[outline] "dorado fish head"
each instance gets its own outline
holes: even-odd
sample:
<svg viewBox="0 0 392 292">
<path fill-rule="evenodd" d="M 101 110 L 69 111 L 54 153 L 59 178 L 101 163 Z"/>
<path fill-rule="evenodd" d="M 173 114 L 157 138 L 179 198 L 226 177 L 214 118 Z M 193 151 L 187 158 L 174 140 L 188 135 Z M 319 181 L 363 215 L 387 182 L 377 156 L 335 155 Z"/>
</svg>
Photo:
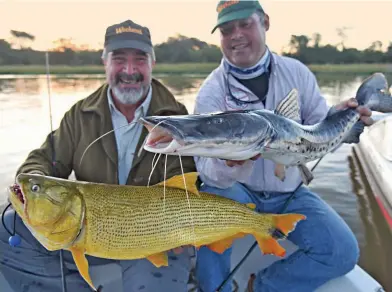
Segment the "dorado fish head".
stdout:
<svg viewBox="0 0 392 292">
<path fill-rule="evenodd" d="M 258 111 L 232 111 L 230 112 L 224 112 L 204 114 L 198 114 L 178 116 L 153 116 L 145 117 L 140 120 L 149 131 L 144 148 L 146 151 L 171 155 L 211 157 L 217 157 L 225 159 L 241 160 L 250 158 L 260 153 L 264 146 L 273 139 L 274 134 L 274 130 L 267 119 Z"/>
<path fill-rule="evenodd" d="M 77 236 L 81 229 L 84 213 L 84 204 L 82 199 L 75 188 L 68 181 L 50 177 L 34 174 L 19 174 L 16 179 L 16 183 L 9 188 L 9 198 L 15 210 L 35 237 L 49 250 L 54 250 L 65 247 L 73 241 Z"/>
</svg>

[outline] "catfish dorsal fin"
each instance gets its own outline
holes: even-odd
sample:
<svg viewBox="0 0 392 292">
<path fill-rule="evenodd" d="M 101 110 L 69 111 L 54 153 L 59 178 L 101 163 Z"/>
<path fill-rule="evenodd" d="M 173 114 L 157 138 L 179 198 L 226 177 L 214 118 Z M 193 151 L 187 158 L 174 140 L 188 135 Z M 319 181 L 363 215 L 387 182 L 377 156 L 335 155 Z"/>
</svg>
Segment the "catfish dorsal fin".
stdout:
<svg viewBox="0 0 392 292">
<path fill-rule="evenodd" d="M 196 183 L 198 176 L 198 172 L 190 172 L 184 174 L 185 178 L 186 187 L 185 189 L 184 183 L 184 179 L 183 175 L 177 175 L 170 178 L 155 185 L 155 186 L 177 188 L 177 189 L 186 190 L 190 193 L 194 194 L 199 195 L 199 191 L 198 191 Z"/>
<path fill-rule="evenodd" d="M 292 120 L 296 121 L 300 121 L 301 119 L 299 101 L 298 90 L 294 88 L 288 94 L 278 105 L 274 112 L 276 113 L 274 114 L 280 115 Z"/>
</svg>

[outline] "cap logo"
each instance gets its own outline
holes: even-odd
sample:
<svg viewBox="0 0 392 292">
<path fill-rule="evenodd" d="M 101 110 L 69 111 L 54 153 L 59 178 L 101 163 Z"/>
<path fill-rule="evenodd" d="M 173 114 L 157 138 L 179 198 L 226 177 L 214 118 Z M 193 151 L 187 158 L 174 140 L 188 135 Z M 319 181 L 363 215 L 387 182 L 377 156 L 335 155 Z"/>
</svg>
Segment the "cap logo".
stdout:
<svg viewBox="0 0 392 292">
<path fill-rule="evenodd" d="M 116 28 L 116 34 L 119 34 L 127 32 L 137 33 L 138 34 L 143 35 L 142 30 L 140 29 L 138 29 L 130 27 L 126 27 L 122 26 L 123 27 Z"/>
<path fill-rule="evenodd" d="M 217 12 L 219 13 L 224 9 L 231 6 L 239 3 L 241 1 L 237 0 L 229 0 L 231 1 L 226 1 L 226 2 L 222 4 L 217 7 Z"/>
</svg>

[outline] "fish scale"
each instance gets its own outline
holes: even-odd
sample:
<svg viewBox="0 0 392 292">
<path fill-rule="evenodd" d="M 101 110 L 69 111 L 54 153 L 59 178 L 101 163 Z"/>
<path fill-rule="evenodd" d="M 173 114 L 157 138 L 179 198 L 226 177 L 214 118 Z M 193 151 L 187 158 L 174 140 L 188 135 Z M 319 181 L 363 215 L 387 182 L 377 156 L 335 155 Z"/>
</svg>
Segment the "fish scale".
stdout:
<svg viewBox="0 0 392 292">
<path fill-rule="evenodd" d="M 200 192 L 200 197 L 190 194 L 191 213 L 183 190 L 173 190 L 165 199 L 165 209 L 163 203 L 163 188 L 141 188 L 135 187 L 132 196 L 120 189 L 113 189 L 108 196 L 108 191 L 96 187 L 92 188 L 88 186 L 78 188 L 82 195 L 90 192 L 94 196 L 84 196 L 86 207 L 86 237 L 85 242 L 87 252 L 96 254 L 97 256 L 121 259 L 138 256 L 142 249 L 144 253 L 155 252 L 164 248 L 170 249 L 174 246 L 190 244 L 197 241 L 201 234 L 205 236 L 211 236 L 219 229 L 234 230 L 245 227 L 250 224 L 260 223 L 244 221 L 247 213 L 252 220 L 254 212 L 245 207 L 240 209 L 229 206 L 221 206 L 219 197 Z M 110 249 L 103 251 L 101 247 L 110 245 Z M 117 232 L 115 226 L 121 226 L 121 233 Z M 197 229 L 192 227 L 197 224 Z M 147 245 L 149 250 L 144 250 Z M 124 249 L 130 250 L 124 253 Z"/>
</svg>

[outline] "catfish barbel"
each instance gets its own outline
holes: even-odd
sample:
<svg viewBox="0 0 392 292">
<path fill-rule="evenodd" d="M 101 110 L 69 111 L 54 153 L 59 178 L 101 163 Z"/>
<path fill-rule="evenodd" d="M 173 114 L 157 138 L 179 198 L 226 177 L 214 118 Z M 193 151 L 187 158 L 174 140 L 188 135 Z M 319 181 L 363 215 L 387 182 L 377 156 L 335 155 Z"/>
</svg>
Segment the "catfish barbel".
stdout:
<svg viewBox="0 0 392 292">
<path fill-rule="evenodd" d="M 287 214 L 281 215 L 257 213 L 254 204 L 242 204 L 226 198 L 203 192 L 199 192 L 196 186 L 197 173 L 191 173 L 175 176 L 165 181 L 150 187 L 143 186 L 115 185 L 68 180 L 46 176 L 22 173 L 17 176 L 15 185 L 10 187 L 10 200 L 15 210 L 26 226 L 40 243 L 47 249 L 51 251 L 63 249 L 71 252 L 80 274 L 91 287 L 96 291 L 89 274 L 86 254 L 107 259 L 126 260 L 146 258 L 157 267 L 169 265 L 166 251 L 182 246 L 191 245 L 197 247 L 206 246 L 215 252 L 222 253 L 229 247 L 236 238 L 251 234 L 255 237 L 263 254 L 273 254 L 281 257 L 285 256 L 285 249 L 276 241 L 285 237 L 295 228 L 297 222 L 307 217 L 300 214 Z M 189 191 L 189 205 L 185 198 Z"/>
<path fill-rule="evenodd" d="M 307 185 L 314 177 L 307 167 L 306 163 L 317 159 L 336 149 L 343 143 L 359 143 L 359 135 L 363 132 L 364 126 L 363 122 L 359 121 L 360 116 L 357 110 L 350 108 L 339 110 L 332 107 L 327 116 L 323 121 L 313 125 L 302 125 L 297 90 L 293 89 L 279 104 L 275 111 L 263 109 L 259 110 L 246 110 L 178 116 L 152 116 L 141 118 L 140 122 L 150 131 L 143 149 L 151 152 L 172 155 L 206 157 L 230 160 L 246 160 L 260 154 L 262 158 L 276 162 L 275 175 L 283 181 L 285 176 L 285 168 L 295 166 L 299 168 L 302 180 Z M 391 94 L 388 90 L 388 83 L 384 75 L 380 73 L 376 73 L 365 79 L 358 89 L 355 98 L 359 106 L 367 106 L 370 110 L 385 113 L 392 113 L 392 101 Z"/>
</svg>

